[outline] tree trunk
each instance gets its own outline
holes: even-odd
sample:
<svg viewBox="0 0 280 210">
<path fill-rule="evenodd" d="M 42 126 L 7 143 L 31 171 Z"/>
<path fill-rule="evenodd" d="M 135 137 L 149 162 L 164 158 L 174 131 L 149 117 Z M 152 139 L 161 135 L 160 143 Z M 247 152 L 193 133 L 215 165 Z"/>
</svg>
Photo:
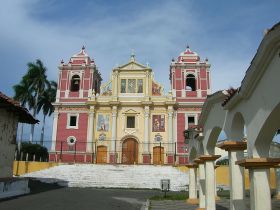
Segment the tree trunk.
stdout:
<svg viewBox="0 0 280 210">
<path fill-rule="evenodd" d="M 39 90 L 37 88 L 37 92 L 35 98 L 35 102 L 33 110 L 33 117 L 36 118 L 37 106 L 39 94 Z M 28 141 L 33 142 L 34 138 L 34 130 L 35 124 L 32 124 L 31 127 L 30 140 Z"/>
<path fill-rule="evenodd" d="M 44 133 L 45 121 L 46 115 L 44 115 L 43 120 L 42 128 L 41 131 L 40 142 L 41 146 L 43 146 L 44 138 Z"/>
<path fill-rule="evenodd" d="M 21 145 L 23 138 L 23 131 L 24 123 L 21 123 L 21 129 L 19 138 L 18 143 L 18 149 L 19 155 L 21 150 Z"/>
</svg>

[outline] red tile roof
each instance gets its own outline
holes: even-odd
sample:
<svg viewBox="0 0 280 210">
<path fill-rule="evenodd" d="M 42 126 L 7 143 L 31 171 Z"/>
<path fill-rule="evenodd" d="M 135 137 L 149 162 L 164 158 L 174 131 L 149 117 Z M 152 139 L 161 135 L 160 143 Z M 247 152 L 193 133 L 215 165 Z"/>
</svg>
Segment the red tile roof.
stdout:
<svg viewBox="0 0 280 210">
<path fill-rule="evenodd" d="M 222 106 L 225 106 L 231 99 L 238 91 L 238 87 L 237 89 L 233 88 L 231 88 L 227 90 L 228 95 L 226 99 L 223 101 Z"/>
<path fill-rule="evenodd" d="M 21 107 L 19 102 L 14 100 L 11 98 L 7 96 L 1 92 L 0 93 L 0 107 L 1 109 L 5 108 L 10 109 L 15 112 L 16 112 L 19 117 L 19 122 L 31 124 L 34 124 L 39 122 L 38 120 L 33 118 L 33 117 L 28 111 L 26 108 Z"/>
</svg>

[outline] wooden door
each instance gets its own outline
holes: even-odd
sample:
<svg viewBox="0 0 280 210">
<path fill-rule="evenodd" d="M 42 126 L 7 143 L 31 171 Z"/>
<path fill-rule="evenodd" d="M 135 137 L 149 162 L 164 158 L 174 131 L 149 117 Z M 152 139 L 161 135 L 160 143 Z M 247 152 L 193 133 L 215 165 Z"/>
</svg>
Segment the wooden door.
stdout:
<svg viewBox="0 0 280 210">
<path fill-rule="evenodd" d="M 138 143 L 135 139 L 131 138 L 129 138 L 124 141 L 122 145 L 122 163 L 125 164 L 137 164 L 138 162 Z"/>
<path fill-rule="evenodd" d="M 103 163 L 107 163 L 107 147 L 105 146 L 98 146 L 97 148 L 97 152 L 96 163 L 102 164 Z"/>
<path fill-rule="evenodd" d="M 153 147 L 153 164 L 157 165 L 164 164 L 164 148 L 159 146 L 155 146 L 157 147 Z"/>
</svg>

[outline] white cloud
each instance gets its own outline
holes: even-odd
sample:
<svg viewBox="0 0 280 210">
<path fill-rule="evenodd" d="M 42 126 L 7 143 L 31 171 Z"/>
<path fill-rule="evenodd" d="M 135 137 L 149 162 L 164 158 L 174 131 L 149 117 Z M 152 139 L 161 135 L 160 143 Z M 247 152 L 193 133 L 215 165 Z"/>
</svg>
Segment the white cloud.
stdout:
<svg viewBox="0 0 280 210">
<path fill-rule="evenodd" d="M 149 62 L 155 73 L 155 78 L 161 83 L 165 85 L 165 90 L 169 89 L 169 65 L 172 57 L 176 57 L 184 50 L 187 42 L 193 50 L 199 53 L 203 59 L 207 56 L 212 66 L 212 90 L 216 90 L 239 85 L 241 81 L 258 44 L 247 35 L 252 35 L 252 26 L 238 30 L 230 25 L 242 20 L 245 14 L 244 9 L 239 13 L 234 13 L 229 19 L 222 17 L 216 18 L 204 16 L 204 11 L 194 11 L 192 6 L 193 2 L 173 1 L 157 1 L 157 4 L 150 4 L 146 7 L 136 8 L 123 8 L 124 15 L 120 16 L 108 13 L 106 7 L 91 2 L 88 6 L 86 15 L 75 13 L 75 8 L 68 12 L 72 15 L 70 21 L 66 18 L 49 20 L 45 18 L 39 18 L 40 14 L 50 11 L 56 11 L 56 2 L 50 2 L 45 9 L 37 6 L 42 3 L 36 0 L 22 1 L 5 1 L 0 8 L 0 55 L 3 61 L 1 71 L 5 71 L 7 79 L 0 82 L 0 90 L 12 95 L 12 86 L 18 82 L 26 70 L 26 63 L 41 58 L 49 70 L 48 75 L 51 79 L 56 80 L 58 72 L 57 67 L 61 58 L 66 61 L 84 45 L 89 54 L 94 58 L 101 72 L 105 83 L 109 78 L 111 70 L 117 63 L 122 64 L 128 61 L 131 50 L 135 49 L 137 58 L 142 63 Z M 49 137 L 52 123 L 48 121 L 47 130 Z M 261 8 L 257 7 L 250 10 L 254 14 Z M 253 16 L 246 22 L 255 21 Z M 257 37 L 261 37 L 261 30 Z M 97 11 L 99 16 L 96 18 Z"/>
</svg>

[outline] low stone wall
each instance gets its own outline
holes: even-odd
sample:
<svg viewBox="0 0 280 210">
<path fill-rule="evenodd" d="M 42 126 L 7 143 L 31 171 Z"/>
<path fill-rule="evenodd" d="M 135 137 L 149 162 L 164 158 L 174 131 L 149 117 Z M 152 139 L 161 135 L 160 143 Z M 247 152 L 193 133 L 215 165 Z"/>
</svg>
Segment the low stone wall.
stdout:
<svg viewBox="0 0 280 210">
<path fill-rule="evenodd" d="M 230 187 L 229 186 L 229 167 L 225 165 L 221 165 L 216 169 L 216 173 L 217 185 L 222 185 Z M 276 187 L 276 182 L 275 169 L 270 169 L 270 187 L 273 189 L 277 188 Z M 248 189 L 249 189 L 250 185 L 249 178 L 249 172 L 246 168 L 245 173 L 245 188 Z M 185 166 L 179 166 L 177 167 L 180 171 L 187 172 L 188 170 L 189 169 Z"/>
<path fill-rule="evenodd" d="M 30 192 L 30 190 L 28 186 L 28 179 L 24 178 L 1 178 L 0 181 L 0 199 L 5 198 L 21 195 L 26 194 Z"/>
<path fill-rule="evenodd" d="M 33 172 L 45 169 L 58 165 L 58 163 L 52 162 L 32 162 L 18 161 L 14 161 L 13 166 L 13 175 L 17 176 L 32 172 Z"/>
</svg>

